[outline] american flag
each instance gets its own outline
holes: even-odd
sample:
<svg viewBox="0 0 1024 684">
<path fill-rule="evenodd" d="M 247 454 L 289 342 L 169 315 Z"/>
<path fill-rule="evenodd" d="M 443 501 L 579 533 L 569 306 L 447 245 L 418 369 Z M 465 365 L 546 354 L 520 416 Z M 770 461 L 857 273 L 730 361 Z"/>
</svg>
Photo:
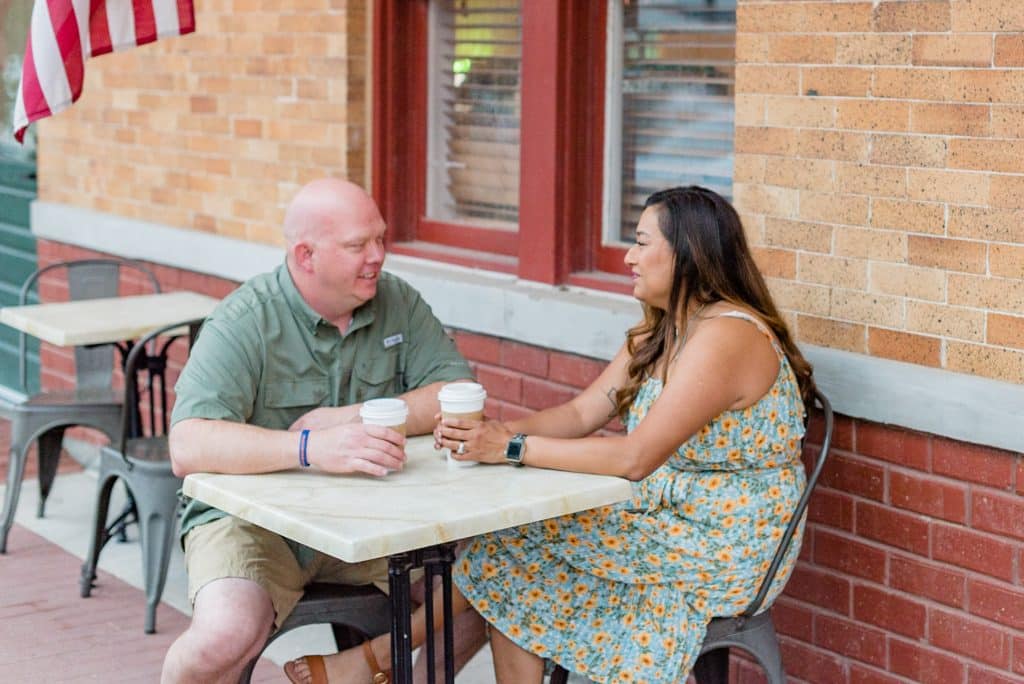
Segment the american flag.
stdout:
<svg viewBox="0 0 1024 684">
<path fill-rule="evenodd" d="M 68 108 L 81 95 L 85 60 L 92 57 L 149 43 L 163 37 L 186 34 L 195 31 L 194 14 L 192 0 L 35 0 L 27 42 L 22 75 L 13 116 L 14 137 L 21 142 L 30 123 Z"/>
</svg>

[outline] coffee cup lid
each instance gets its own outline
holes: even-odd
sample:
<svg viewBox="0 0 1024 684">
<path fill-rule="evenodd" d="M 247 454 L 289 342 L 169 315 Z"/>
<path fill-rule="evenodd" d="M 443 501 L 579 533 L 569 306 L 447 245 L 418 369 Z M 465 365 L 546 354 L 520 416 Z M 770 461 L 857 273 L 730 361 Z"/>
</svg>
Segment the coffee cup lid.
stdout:
<svg viewBox="0 0 1024 684">
<path fill-rule="evenodd" d="M 362 418 L 383 419 L 388 419 L 393 418 L 403 420 L 408 416 L 408 408 L 404 400 L 396 398 L 381 398 L 368 400 L 361 405 L 359 413 Z"/>
<path fill-rule="evenodd" d="M 475 383 L 464 382 L 462 383 L 450 383 L 443 386 L 438 394 L 439 401 L 481 401 L 486 398 L 487 394 L 482 385 Z"/>
</svg>

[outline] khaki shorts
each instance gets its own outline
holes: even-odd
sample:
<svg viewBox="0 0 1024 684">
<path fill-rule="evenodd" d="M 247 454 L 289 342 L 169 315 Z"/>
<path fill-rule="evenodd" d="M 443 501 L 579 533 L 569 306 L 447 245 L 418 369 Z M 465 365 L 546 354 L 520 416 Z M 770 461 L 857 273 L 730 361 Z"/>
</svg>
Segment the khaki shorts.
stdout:
<svg viewBox="0 0 1024 684">
<path fill-rule="evenodd" d="M 275 626 L 280 627 L 302 596 L 305 586 L 314 581 L 356 585 L 372 584 L 387 594 L 388 589 L 388 564 L 386 558 L 356 563 L 347 563 L 318 552 L 306 567 L 301 567 L 287 543 L 279 535 L 237 518 L 230 516 L 193 528 L 185 537 L 185 562 L 188 575 L 188 596 L 193 606 L 198 592 L 211 581 L 226 578 L 242 578 L 255 582 L 268 592 L 276 613 Z"/>
</svg>

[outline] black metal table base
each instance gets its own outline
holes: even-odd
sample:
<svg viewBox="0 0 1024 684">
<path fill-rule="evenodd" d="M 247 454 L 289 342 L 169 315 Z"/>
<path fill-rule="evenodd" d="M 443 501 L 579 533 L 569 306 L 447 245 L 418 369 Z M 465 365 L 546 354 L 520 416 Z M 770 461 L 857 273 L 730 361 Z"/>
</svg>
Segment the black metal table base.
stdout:
<svg viewBox="0 0 1024 684">
<path fill-rule="evenodd" d="M 443 641 L 446 684 L 454 684 L 454 634 L 453 627 L 451 566 L 455 557 L 455 543 L 446 543 L 424 549 L 394 555 L 389 558 L 389 590 L 392 609 L 391 648 L 392 680 L 397 684 L 412 684 L 413 676 L 411 615 L 413 611 L 410 593 L 410 573 L 414 568 L 423 567 L 426 573 L 425 582 L 426 639 L 427 675 L 428 684 L 435 684 L 435 657 L 436 653 L 433 606 L 433 587 L 435 577 L 441 576 L 443 605 Z"/>
</svg>

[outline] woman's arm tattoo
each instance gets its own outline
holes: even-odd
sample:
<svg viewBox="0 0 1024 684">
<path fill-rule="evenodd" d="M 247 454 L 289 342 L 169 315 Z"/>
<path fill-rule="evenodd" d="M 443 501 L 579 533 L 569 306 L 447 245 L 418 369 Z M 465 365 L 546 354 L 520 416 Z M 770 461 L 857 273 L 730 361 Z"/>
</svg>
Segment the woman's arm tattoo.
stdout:
<svg viewBox="0 0 1024 684">
<path fill-rule="evenodd" d="M 612 408 L 609 414 L 609 418 L 615 417 L 618 412 L 618 405 L 616 400 L 618 389 L 613 386 L 606 392 L 606 396 L 611 404 Z"/>
</svg>

